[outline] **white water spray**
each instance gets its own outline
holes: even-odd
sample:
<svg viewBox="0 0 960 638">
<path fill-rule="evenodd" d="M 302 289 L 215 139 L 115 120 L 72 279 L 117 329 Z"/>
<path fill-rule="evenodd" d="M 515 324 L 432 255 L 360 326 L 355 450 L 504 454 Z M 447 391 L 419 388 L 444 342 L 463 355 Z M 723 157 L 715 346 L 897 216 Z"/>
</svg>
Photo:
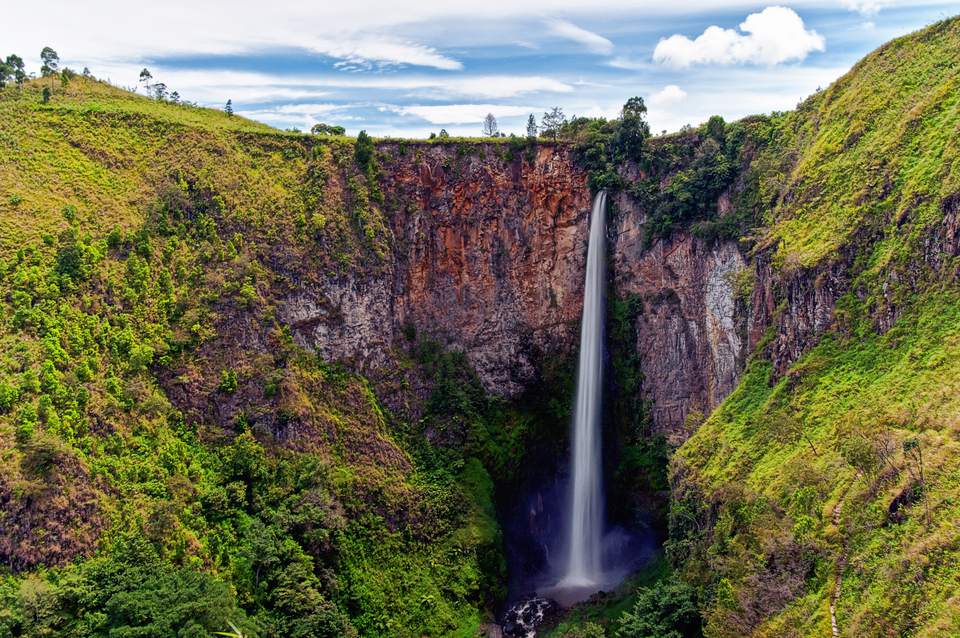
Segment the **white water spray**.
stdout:
<svg viewBox="0 0 960 638">
<path fill-rule="evenodd" d="M 566 574 L 558 586 L 578 588 L 587 587 L 601 582 L 603 574 L 601 557 L 604 511 L 602 484 L 601 432 L 601 409 L 603 369 L 605 264 L 606 259 L 605 236 L 606 191 L 601 191 L 596 195 L 592 209 L 587 259 L 573 429 L 571 486 L 568 537 L 569 548 Z"/>
</svg>

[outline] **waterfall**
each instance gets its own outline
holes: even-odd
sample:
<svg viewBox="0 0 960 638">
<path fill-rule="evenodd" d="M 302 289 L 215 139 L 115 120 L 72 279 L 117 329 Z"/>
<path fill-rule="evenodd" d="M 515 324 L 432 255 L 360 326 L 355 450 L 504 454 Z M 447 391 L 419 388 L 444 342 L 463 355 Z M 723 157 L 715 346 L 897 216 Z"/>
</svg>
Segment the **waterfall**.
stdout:
<svg viewBox="0 0 960 638">
<path fill-rule="evenodd" d="M 601 408 L 603 371 L 605 264 L 605 219 L 606 191 L 601 191 L 595 197 L 591 217 L 585 281 L 576 395 L 575 399 L 571 458 L 572 468 L 568 530 L 568 558 L 566 574 L 560 586 L 584 587 L 599 583 L 602 575 L 601 552 L 604 518 L 601 447 Z"/>
</svg>

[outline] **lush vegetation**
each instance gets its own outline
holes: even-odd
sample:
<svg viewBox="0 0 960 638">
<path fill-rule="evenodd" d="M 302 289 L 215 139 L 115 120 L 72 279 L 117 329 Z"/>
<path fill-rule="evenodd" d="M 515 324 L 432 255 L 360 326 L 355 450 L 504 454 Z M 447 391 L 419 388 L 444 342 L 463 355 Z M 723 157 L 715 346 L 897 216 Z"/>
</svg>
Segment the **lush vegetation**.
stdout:
<svg viewBox="0 0 960 638">
<path fill-rule="evenodd" d="M 377 179 L 377 150 L 369 140 L 281 133 L 231 114 L 141 98 L 86 78 L 53 76 L 0 91 L 0 297 L 0 443 L 0 502 L 4 506 L 0 537 L 0 636 L 210 636 L 218 632 L 256 636 L 471 636 L 500 593 L 504 570 L 490 472 L 509 465 L 523 447 L 507 421 L 523 419 L 485 396 L 461 358 L 414 343 L 396 357 L 436 382 L 423 422 L 407 422 L 381 405 L 367 380 L 301 349 L 278 318 L 277 298 L 293 274 L 302 280 L 381 267 L 388 243 Z M 452 439 L 431 445 L 421 432 L 425 426 L 446 428 Z M 326 186 L 335 174 L 343 188 Z"/>
<path fill-rule="evenodd" d="M 957 145 L 960 20 L 954 18 L 882 47 L 829 88 L 814 95 L 794 111 L 727 124 L 715 117 L 698 129 L 647 141 L 635 163 L 640 177 L 632 180 L 619 162 L 599 182 L 628 192 L 647 210 L 649 242 L 683 229 L 705 239 L 751 237 L 753 268 L 771 267 L 779 281 L 822 282 L 830 269 L 850 282 L 834 306 L 830 328 L 787 371 L 774 369 L 770 330 L 753 354 L 739 386 L 671 459 L 669 537 L 665 549 L 674 574 L 664 573 L 655 584 L 631 592 L 629 608 L 586 606 L 557 628 L 558 636 L 666 636 L 703 634 L 711 637 L 831 635 L 833 620 L 843 636 L 942 636 L 960 634 L 958 505 L 958 387 L 960 376 L 960 300 L 956 283 L 957 259 L 950 254 L 960 181 Z M 612 344 L 629 324 L 630 299 L 615 302 L 610 314 Z M 801 311 L 776 283 L 774 320 Z M 629 362 L 620 353 L 612 362 L 626 388 L 630 385 Z M 580 130 L 611 131 L 615 126 L 591 121 Z"/>
<path fill-rule="evenodd" d="M 472 636 L 503 594 L 504 566 L 492 477 L 508 482 L 530 446 L 557 444 L 568 411 L 569 361 L 543 362 L 544 394 L 519 406 L 487 396 L 465 358 L 409 327 L 386 376 L 402 393 L 427 388 L 419 412 L 393 413 L 377 395 L 372 381 L 298 346 L 275 301 L 296 283 L 381 272 L 391 248 L 377 146 L 366 134 L 348 140 L 337 127 L 320 127 L 311 135 L 276 131 L 233 114 L 171 101 L 166 93 L 149 100 L 58 68 L 53 50 L 45 53 L 43 79 L 27 81 L 15 55 L 0 66 L 0 636 Z M 630 100 L 619 120 L 564 119 L 558 109 L 545 116 L 541 137 L 571 143 L 596 188 L 620 188 L 647 210 L 649 242 L 685 230 L 705 239 L 755 237 L 751 259 L 780 282 L 845 281 L 827 329 L 786 369 L 775 368 L 771 330 L 754 351 L 738 387 L 673 456 L 648 430 L 634 332 L 638 301 L 612 294 L 609 310 L 613 400 L 607 403 L 617 439 L 616 502 L 628 509 L 639 495 L 670 493 L 667 557 L 607 598 L 577 608 L 552 632 L 557 636 L 829 636 L 832 620 L 848 636 L 937 636 L 960 634 L 960 508 L 960 306 L 950 221 L 959 211 L 960 19 L 894 41 L 792 112 L 728 123 L 715 117 L 697 129 L 650 140 L 641 99 Z M 527 138 L 496 138 L 503 160 L 529 158 L 540 144 L 535 121 Z M 774 322 L 796 310 L 780 285 L 772 286 Z M 473 152 L 471 142 L 443 135 L 423 144 L 450 144 L 458 157 Z"/>
<path fill-rule="evenodd" d="M 831 634 L 831 604 L 841 636 L 942 636 L 960 632 L 958 600 L 958 424 L 957 381 L 960 377 L 960 301 L 956 286 L 956 258 L 933 247 L 943 240 L 959 186 L 957 150 L 960 20 L 953 19 L 883 47 L 830 88 L 812 97 L 795 112 L 774 116 L 768 123 L 772 143 L 752 159 L 761 200 L 775 202 L 766 215 L 758 253 L 786 277 L 814 279 L 827 268 L 841 269 L 852 283 L 836 304 L 830 329 L 787 371 L 776 372 L 764 341 L 750 362 L 739 387 L 679 451 L 672 461 L 671 537 L 666 549 L 685 580 L 698 588 L 708 636 L 802 636 Z M 789 299 L 780 297 L 777 313 L 797 312 Z"/>
</svg>

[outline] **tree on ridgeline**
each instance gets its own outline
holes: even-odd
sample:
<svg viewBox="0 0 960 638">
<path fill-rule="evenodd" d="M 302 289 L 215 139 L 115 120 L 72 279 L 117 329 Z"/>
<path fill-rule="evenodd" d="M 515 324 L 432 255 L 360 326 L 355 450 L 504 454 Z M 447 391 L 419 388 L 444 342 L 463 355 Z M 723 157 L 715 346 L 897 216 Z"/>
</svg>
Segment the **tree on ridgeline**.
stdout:
<svg viewBox="0 0 960 638">
<path fill-rule="evenodd" d="M 323 123 L 316 123 L 311 129 L 311 133 L 315 135 L 338 135 L 340 136 L 345 135 L 345 127 L 334 125 L 330 125 Z"/>
<path fill-rule="evenodd" d="M 528 118 L 526 129 L 527 137 L 531 139 L 536 138 L 538 131 L 538 127 L 535 116 L 531 113 Z"/>
<path fill-rule="evenodd" d="M 438 137 L 442 139 L 445 139 L 450 137 L 448 131 L 447 133 L 446 129 L 441 129 L 439 132 Z"/>
<path fill-rule="evenodd" d="M 483 135 L 489 137 L 498 137 L 499 133 L 498 124 L 496 118 L 492 113 L 488 113 L 485 118 L 483 124 Z"/>
<path fill-rule="evenodd" d="M 567 119 L 560 107 L 553 107 L 549 112 L 545 112 L 541 122 L 541 133 L 544 137 L 548 137 L 557 140 L 559 136 L 562 127 L 567 123 Z"/>
<path fill-rule="evenodd" d="M 165 83 L 159 82 L 152 86 L 154 98 L 159 101 L 164 101 L 167 96 L 167 87 Z"/>
<path fill-rule="evenodd" d="M 228 99 L 225 105 L 224 110 L 228 116 L 233 116 L 234 112 L 233 110 L 232 99 Z"/>
<path fill-rule="evenodd" d="M 176 104 L 180 104 L 180 95 L 178 91 L 174 91 L 170 94 L 169 98 L 172 103 Z"/>
<path fill-rule="evenodd" d="M 23 59 L 15 54 L 11 54 L 4 60 L 0 60 L 0 88 L 11 82 L 17 83 L 18 88 L 21 87 L 27 76 L 25 72 Z"/>
<path fill-rule="evenodd" d="M 56 51 L 48 46 L 42 49 L 40 56 L 42 64 L 41 69 L 41 76 L 46 77 L 56 74 L 59 67 L 59 57 Z"/>
<path fill-rule="evenodd" d="M 718 115 L 711 116 L 706 125 L 706 131 L 708 136 L 721 144 L 724 143 L 726 135 L 726 124 L 724 118 Z"/>
<path fill-rule="evenodd" d="M 358 135 L 355 142 L 354 154 L 357 165 L 369 172 L 373 166 L 373 162 L 375 157 L 375 146 L 372 138 L 363 129 Z"/>
<path fill-rule="evenodd" d="M 616 137 L 616 145 L 625 156 L 635 160 L 639 160 L 644 143 L 650 135 L 649 125 L 646 121 L 647 108 L 642 97 L 632 97 L 625 104 L 621 112 L 621 121 Z"/>
<path fill-rule="evenodd" d="M 147 68 L 143 68 L 139 75 L 139 84 L 142 84 L 146 93 L 149 95 L 152 93 L 151 84 L 153 77 L 151 73 Z"/>
</svg>

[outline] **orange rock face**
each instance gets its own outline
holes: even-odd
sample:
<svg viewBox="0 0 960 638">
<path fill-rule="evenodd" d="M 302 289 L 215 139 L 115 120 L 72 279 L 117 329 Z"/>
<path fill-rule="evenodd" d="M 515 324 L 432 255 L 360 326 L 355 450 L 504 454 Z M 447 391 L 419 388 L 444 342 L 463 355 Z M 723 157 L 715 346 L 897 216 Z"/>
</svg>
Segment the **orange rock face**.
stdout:
<svg viewBox="0 0 960 638">
<path fill-rule="evenodd" d="M 565 147 L 539 146 L 532 161 L 503 157 L 507 147 L 501 144 L 471 145 L 471 153 L 458 155 L 456 145 L 420 145 L 402 155 L 380 146 L 384 155 L 382 187 L 397 207 L 388 214 L 397 245 L 395 271 L 395 321 L 409 322 L 464 350 L 488 389 L 507 396 L 516 396 L 534 377 L 536 356 L 543 351 L 569 351 L 580 314 L 588 218 L 591 204 L 585 173 L 574 165 L 570 152 Z"/>
<path fill-rule="evenodd" d="M 466 354 L 488 392 L 514 398 L 536 383 L 542 356 L 574 354 L 577 346 L 591 201 L 586 172 L 578 166 L 568 145 L 539 144 L 534 151 L 512 152 L 506 144 L 385 142 L 379 145 L 379 186 L 385 196 L 381 211 L 390 233 L 391 253 L 385 263 L 364 272 L 328 278 L 287 298 L 282 313 L 300 341 L 332 360 L 346 360 L 365 373 L 388 367 L 407 324 Z M 619 296 L 636 295 L 643 299 L 643 311 L 635 320 L 636 346 L 644 375 L 642 398 L 652 402 L 653 426 L 676 442 L 686 438 L 688 414 L 712 409 L 737 384 L 745 353 L 746 308 L 733 297 L 733 278 L 745 264 L 734 242 L 707 243 L 683 234 L 648 247 L 642 238 L 645 213 L 627 194 L 616 196 L 608 225 L 612 291 Z"/>
</svg>

